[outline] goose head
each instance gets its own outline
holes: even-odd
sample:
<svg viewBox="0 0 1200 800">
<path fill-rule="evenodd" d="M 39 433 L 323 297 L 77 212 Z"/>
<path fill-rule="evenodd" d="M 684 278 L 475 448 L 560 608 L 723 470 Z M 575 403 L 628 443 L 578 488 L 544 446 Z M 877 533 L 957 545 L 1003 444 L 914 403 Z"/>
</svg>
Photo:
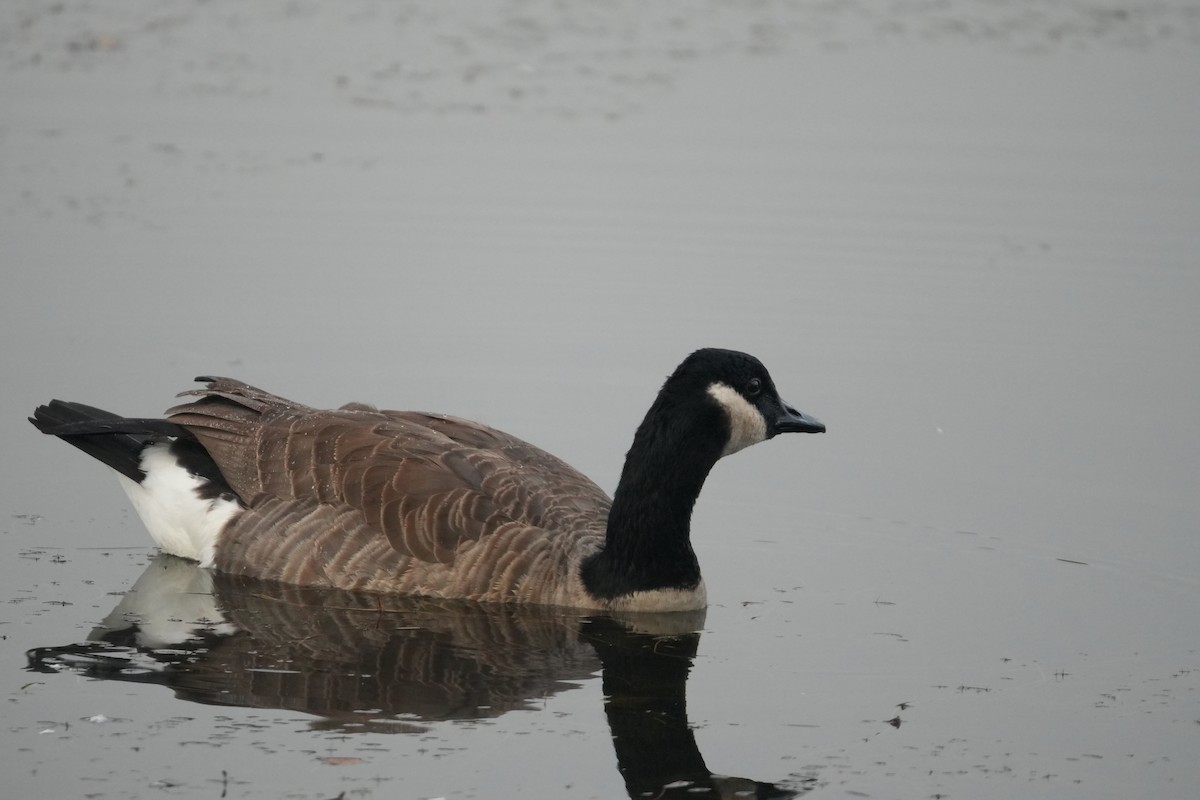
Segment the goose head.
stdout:
<svg viewBox="0 0 1200 800">
<path fill-rule="evenodd" d="M 706 349 L 695 352 L 684 364 L 696 371 L 701 380 L 707 380 L 704 393 L 723 410 L 727 430 L 722 457 L 784 433 L 823 433 L 827 429 L 820 421 L 795 409 L 783 400 L 767 370 L 757 358 L 737 351 Z"/>
<path fill-rule="evenodd" d="M 689 439 L 693 448 L 706 442 L 713 461 L 783 433 L 824 433 L 825 425 L 815 418 L 800 412 L 782 399 L 766 367 L 752 355 L 732 350 L 706 348 L 694 352 L 683 361 L 665 383 L 654 406 L 647 416 L 648 428 L 658 427 L 663 434 L 679 443 Z"/>
</svg>

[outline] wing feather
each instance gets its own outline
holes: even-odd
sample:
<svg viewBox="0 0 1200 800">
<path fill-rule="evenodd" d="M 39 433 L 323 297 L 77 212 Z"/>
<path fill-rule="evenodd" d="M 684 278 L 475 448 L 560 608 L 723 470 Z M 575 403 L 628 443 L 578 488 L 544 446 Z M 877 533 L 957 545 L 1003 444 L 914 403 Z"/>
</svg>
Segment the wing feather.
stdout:
<svg viewBox="0 0 1200 800">
<path fill-rule="evenodd" d="M 181 394 L 196 399 L 168 410 L 169 420 L 190 430 L 211 454 L 229 483 L 250 507 L 219 546 L 218 566 L 229 571 L 300 583 L 368 589 L 383 579 L 392 591 L 438 590 L 434 584 L 455 583 L 454 590 L 470 597 L 516 592 L 552 562 L 578 556 L 576 539 L 598 547 L 610 501 L 599 487 L 559 459 L 508 434 L 471 421 L 420 412 L 379 411 L 357 403 L 337 410 L 319 410 L 299 405 L 237 381 L 216 378 L 206 387 Z"/>
</svg>

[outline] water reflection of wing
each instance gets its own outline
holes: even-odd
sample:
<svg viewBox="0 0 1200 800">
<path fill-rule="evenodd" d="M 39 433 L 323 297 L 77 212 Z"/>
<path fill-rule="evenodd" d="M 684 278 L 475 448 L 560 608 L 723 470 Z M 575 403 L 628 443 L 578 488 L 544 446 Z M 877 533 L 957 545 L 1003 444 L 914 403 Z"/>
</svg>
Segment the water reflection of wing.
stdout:
<svg viewBox="0 0 1200 800">
<path fill-rule="evenodd" d="M 711 774 L 697 748 L 686 714 L 686 678 L 698 645 L 703 613 L 589 618 L 568 610 L 423 600 L 301 588 L 214 574 L 171 556 L 159 556 L 84 644 L 30 650 L 29 669 L 50 672 L 66 670 L 99 678 L 156 683 L 171 687 L 180 698 L 200 703 L 301 711 L 322 718 L 317 726 L 352 731 L 391 732 L 421 730 L 421 724 L 438 720 L 484 718 L 535 705 L 548 696 L 573 687 L 602 668 L 605 706 L 620 769 L 631 796 L 694 797 L 699 790 L 717 798 L 788 798 L 803 793 L 806 784 L 789 787 Z"/>
<path fill-rule="evenodd" d="M 88 637 L 90 644 L 30 651 L 33 668 L 67 668 L 97 677 L 156 683 L 171 687 L 179 698 L 207 704 L 295 710 L 325 718 L 317 727 L 380 732 L 410 730 L 421 721 L 494 717 L 515 709 L 527 708 L 596 674 L 600 666 L 592 647 L 577 636 L 582 617 L 576 612 L 487 606 L 459 601 L 435 601 L 310 589 L 234 577 L 202 570 L 191 563 L 165 555 L 155 559 L 118 605 Z"/>
<path fill-rule="evenodd" d="M 390 720 L 426 721 L 491 717 L 530 706 L 595 674 L 599 666 L 593 650 L 578 638 L 579 615 L 543 610 L 532 614 L 516 609 L 454 601 L 434 601 L 307 589 L 215 575 L 218 601 L 239 633 L 220 641 L 204 659 L 173 685 L 180 696 L 202 702 L 293 709 L 324 717 L 335 725 L 380 724 Z"/>
</svg>

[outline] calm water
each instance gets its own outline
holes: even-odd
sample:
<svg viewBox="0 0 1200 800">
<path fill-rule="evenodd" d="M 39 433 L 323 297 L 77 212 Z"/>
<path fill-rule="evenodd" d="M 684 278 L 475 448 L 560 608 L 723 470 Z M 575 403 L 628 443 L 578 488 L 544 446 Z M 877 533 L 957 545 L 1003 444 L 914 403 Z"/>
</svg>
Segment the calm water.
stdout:
<svg viewBox="0 0 1200 800">
<path fill-rule="evenodd" d="M 1200 6 L 1174 3 L 963 2 L 936 4 L 499 4 L 111 3 L 7 3 L 0 12 L 0 360 L 4 480 L 0 482 L 0 687 L 6 699 L 0 765 L 14 797 L 617 797 L 668 788 L 689 796 L 1060 797 L 1192 797 L 1200 777 L 1200 129 Z M 825 437 L 784 437 L 719 464 L 698 504 L 693 532 L 713 604 L 704 617 L 633 629 L 555 614 L 493 614 L 456 608 L 362 608 L 354 598 L 316 598 L 232 585 L 154 553 L 115 482 L 73 450 L 38 436 L 23 418 L 52 395 L 142 416 L 160 412 L 195 374 L 231 374 L 316 406 L 359 400 L 479 418 L 556 452 L 611 490 L 631 434 L 664 376 L 694 347 L 744 348 L 765 360 L 786 399 L 830 425 Z"/>
</svg>

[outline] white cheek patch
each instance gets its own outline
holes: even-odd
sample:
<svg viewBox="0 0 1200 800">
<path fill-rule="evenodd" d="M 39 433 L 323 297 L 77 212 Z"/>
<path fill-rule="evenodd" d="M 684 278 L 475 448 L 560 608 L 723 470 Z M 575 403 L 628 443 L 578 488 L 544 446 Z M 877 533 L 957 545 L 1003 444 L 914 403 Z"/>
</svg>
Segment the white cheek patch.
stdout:
<svg viewBox="0 0 1200 800">
<path fill-rule="evenodd" d="M 766 440 L 767 424 L 761 412 L 733 388 L 723 383 L 717 382 L 710 385 L 706 391 L 723 407 L 730 422 L 730 438 L 722 453 L 723 457 Z"/>
</svg>

